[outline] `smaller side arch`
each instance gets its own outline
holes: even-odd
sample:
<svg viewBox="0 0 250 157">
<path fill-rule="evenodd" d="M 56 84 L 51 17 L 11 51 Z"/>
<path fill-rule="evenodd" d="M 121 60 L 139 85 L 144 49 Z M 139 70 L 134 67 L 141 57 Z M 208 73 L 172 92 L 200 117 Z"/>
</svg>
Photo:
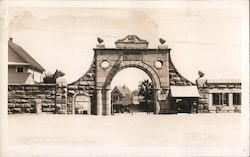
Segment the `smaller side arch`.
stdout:
<svg viewBox="0 0 250 157">
<path fill-rule="evenodd" d="M 85 92 L 77 92 L 73 95 L 72 110 L 72 114 L 75 114 L 76 110 L 75 112 L 76 104 L 76 98 L 79 96 L 84 96 L 88 98 L 88 100 L 86 101 L 81 101 L 83 102 L 87 102 L 87 104 L 85 104 L 84 108 L 87 112 L 88 115 L 92 114 L 91 113 L 91 103 L 89 94 Z M 89 106 L 86 106 L 87 105 Z"/>
</svg>

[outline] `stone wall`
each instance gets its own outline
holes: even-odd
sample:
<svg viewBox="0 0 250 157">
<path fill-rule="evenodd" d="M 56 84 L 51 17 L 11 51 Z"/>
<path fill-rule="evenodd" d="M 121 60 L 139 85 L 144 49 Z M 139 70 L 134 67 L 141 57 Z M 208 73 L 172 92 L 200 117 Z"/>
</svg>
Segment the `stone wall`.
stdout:
<svg viewBox="0 0 250 157">
<path fill-rule="evenodd" d="M 54 113 L 55 111 L 55 89 L 56 85 L 54 84 L 41 84 L 31 85 L 18 84 L 14 85 L 8 85 L 8 113 L 36 113 L 38 109 L 36 108 L 40 106 L 42 112 L 50 113 Z"/>
<path fill-rule="evenodd" d="M 185 78 L 178 72 L 173 63 L 171 59 L 171 56 L 169 56 L 169 75 L 170 85 L 183 86 L 192 85 L 196 85 Z"/>
<path fill-rule="evenodd" d="M 67 101 L 68 106 L 67 107 L 67 111 L 68 113 L 72 113 L 72 108 L 74 95 L 78 94 L 83 92 L 88 94 L 90 98 L 92 104 L 95 104 L 95 97 L 94 99 L 95 93 L 94 95 L 95 89 L 95 61 L 94 59 L 89 69 L 81 78 L 76 81 L 72 83 L 68 84 L 68 88 L 67 95 L 68 96 Z M 93 105 L 91 107 L 91 112 L 93 113 L 95 110 L 95 106 Z"/>
<path fill-rule="evenodd" d="M 89 96 L 92 104 L 95 104 L 94 91 L 95 93 L 95 62 L 94 60 L 89 69 L 81 78 L 76 81 L 72 83 L 68 84 L 64 79 L 60 78 L 57 79 L 57 84 L 37 84 L 33 85 L 21 84 L 13 84 L 8 86 L 8 114 L 15 113 L 39 113 L 43 112 L 61 114 L 72 113 L 73 97 L 79 93 L 87 93 Z M 91 111 L 95 110 L 93 105 Z"/>
</svg>

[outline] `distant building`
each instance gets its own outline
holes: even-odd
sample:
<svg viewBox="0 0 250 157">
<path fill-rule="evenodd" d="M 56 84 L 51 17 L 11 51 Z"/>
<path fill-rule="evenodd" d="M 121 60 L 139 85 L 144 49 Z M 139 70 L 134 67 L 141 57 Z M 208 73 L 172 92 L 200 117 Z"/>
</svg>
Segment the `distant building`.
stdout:
<svg viewBox="0 0 250 157">
<path fill-rule="evenodd" d="M 12 39 L 11 37 L 8 43 L 8 84 L 35 84 L 36 82 L 34 78 L 35 73 L 42 74 L 45 70 L 42 66 L 27 53 L 23 48 L 16 44 L 12 41 Z"/>
<path fill-rule="evenodd" d="M 240 112 L 241 110 L 241 81 L 239 80 L 213 80 L 202 79 L 198 80 L 197 84 L 201 98 L 199 100 L 199 106 L 201 110 L 207 110 L 210 112 Z"/>
<path fill-rule="evenodd" d="M 113 111 L 116 113 L 125 112 L 128 108 L 128 104 L 129 106 L 132 102 L 131 96 L 131 92 L 129 88 L 124 85 L 125 86 L 115 86 L 111 93 L 111 102 L 113 107 Z"/>
<path fill-rule="evenodd" d="M 132 100 L 132 104 L 134 105 L 138 105 L 142 102 L 144 102 L 144 100 L 143 96 L 139 96 L 139 94 L 138 90 L 134 90 L 131 94 Z"/>
<path fill-rule="evenodd" d="M 122 105 L 126 105 L 131 104 L 131 92 L 129 88 L 124 85 L 125 86 L 114 86 L 116 87 L 112 90 L 111 94 L 112 100 L 111 102 L 114 104 Z"/>
<path fill-rule="evenodd" d="M 144 99 L 143 96 L 139 96 L 139 94 L 138 90 L 135 90 L 131 92 L 129 88 L 124 85 L 125 86 L 115 86 L 111 94 L 112 100 L 113 111 L 116 113 L 130 112 L 132 110 L 136 111 L 134 110 L 141 112 L 139 111 L 145 112 L 146 110 L 144 103 Z"/>
</svg>

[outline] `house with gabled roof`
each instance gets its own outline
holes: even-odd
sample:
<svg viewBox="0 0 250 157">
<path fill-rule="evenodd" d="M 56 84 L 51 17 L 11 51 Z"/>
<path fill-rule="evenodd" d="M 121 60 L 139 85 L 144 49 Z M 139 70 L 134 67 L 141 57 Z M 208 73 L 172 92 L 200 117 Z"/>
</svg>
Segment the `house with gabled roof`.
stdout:
<svg viewBox="0 0 250 157">
<path fill-rule="evenodd" d="M 111 95 L 112 99 L 112 104 L 123 105 L 123 106 L 131 104 L 131 92 L 129 88 L 124 85 L 125 86 L 115 86 L 113 90 L 112 91 Z"/>
<path fill-rule="evenodd" d="M 111 97 L 112 109 L 113 107 L 112 112 L 116 113 L 120 113 L 120 112 L 122 113 L 128 111 L 128 106 L 132 104 L 132 99 L 131 94 L 132 94 L 129 88 L 124 85 L 125 86 L 115 86 L 111 93 Z"/>
<path fill-rule="evenodd" d="M 15 43 L 14 43 L 12 38 L 10 38 L 10 39 L 8 42 L 8 84 L 35 84 L 36 82 L 34 78 L 35 73 L 42 75 L 45 70 L 36 60 L 32 57 L 20 46 Z"/>
</svg>

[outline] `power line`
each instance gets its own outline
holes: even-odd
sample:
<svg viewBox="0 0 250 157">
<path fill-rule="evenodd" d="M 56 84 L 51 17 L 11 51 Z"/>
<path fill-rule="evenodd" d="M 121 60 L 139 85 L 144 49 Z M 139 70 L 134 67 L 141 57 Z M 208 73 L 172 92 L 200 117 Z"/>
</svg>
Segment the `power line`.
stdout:
<svg viewBox="0 0 250 157">
<path fill-rule="evenodd" d="M 240 44 L 234 44 L 222 43 L 218 43 L 204 42 L 195 42 L 191 41 L 193 42 L 189 41 L 173 41 L 169 40 L 170 42 L 177 43 L 191 44 L 206 45 L 211 45 L 224 46 L 228 46 L 239 47 L 243 46 Z"/>
<path fill-rule="evenodd" d="M 89 36 L 96 37 L 100 36 L 102 37 L 113 38 L 117 39 L 121 37 L 121 36 L 112 35 L 102 34 L 89 33 L 73 32 L 64 31 L 60 30 L 52 29 L 48 29 L 35 27 L 23 26 L 10 26 L 10 28 L 16 28 L 31 29 L 41 31 L 53 32 L 60 33 L 71 34 L 81 36 Z M 235 44 L 221 43 L 204 42 L 187 41 L 175 40 L 168 40 L 169 42 L 176 43 L 190 44 L 203 45 L 212 45 L 223 46 L 227 46 L 240 47 L 243 45 L 239 44 Z"/>
<path fill-rule="evenodd" d="M 31 29 L 41 31 L 53 32 L 60 33 L 70 34 L 82 36 L 92 36 L 96 37 L 101 35 L 100 34 L 88 33 L 75 32 L 71 32 L 59 30 L 51 29 L 47 29 L 35 27 L 23 26 L 10 26 L 10 28 L 14 28 L 12 27 L 16 28 Z M 120 38 L 120 36 L 111 35 L 101 34 L 102 37 L 116 38 Z"/>
</svg>

